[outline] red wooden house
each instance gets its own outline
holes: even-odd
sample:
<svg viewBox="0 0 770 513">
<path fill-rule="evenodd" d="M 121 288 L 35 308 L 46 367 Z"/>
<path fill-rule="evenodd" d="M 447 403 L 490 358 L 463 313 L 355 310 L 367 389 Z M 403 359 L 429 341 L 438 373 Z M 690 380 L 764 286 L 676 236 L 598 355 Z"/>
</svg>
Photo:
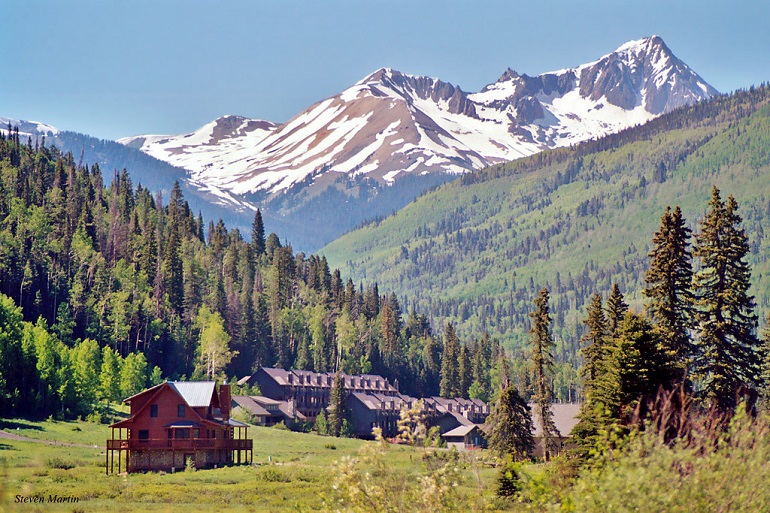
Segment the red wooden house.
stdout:
<svg viewBox="0 0 770 513">
<path fill-rule="evenodd" d="M 224 384 L 217 387 L 214 382 L 173 382 L 169 381 L 148 389 L 124 400 L 130 407 L 130 417 L 111 426 L 112 438 L 107 441 L 107 473 L 118 471 L 131 472 L 161 470 L 171 471 L 184 469 L 189 461 L 194 463 L 196 468 L 210 468 L 235 463 L 252 462 L 252 440 L 247 438 L 247 425 L 230 418 L 231 397 L 229 385 Z"/>
</svg>

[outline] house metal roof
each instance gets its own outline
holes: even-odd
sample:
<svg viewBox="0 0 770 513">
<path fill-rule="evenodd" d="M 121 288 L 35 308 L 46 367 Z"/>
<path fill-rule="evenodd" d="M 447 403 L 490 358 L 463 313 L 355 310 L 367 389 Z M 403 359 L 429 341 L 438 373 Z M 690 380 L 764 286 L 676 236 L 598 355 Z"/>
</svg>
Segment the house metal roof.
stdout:
<svg viewBox="0 0 770 513">
<path fill-rule="evenodd" d="M 208 407 L 211 403 L 212 398 L 215 390 L 215 382 L 211 381 L 191 382 L 169 381 L 168 384 L 175 389 L 189 406 L 194 408 L 199 407 Z"/>
</svg>

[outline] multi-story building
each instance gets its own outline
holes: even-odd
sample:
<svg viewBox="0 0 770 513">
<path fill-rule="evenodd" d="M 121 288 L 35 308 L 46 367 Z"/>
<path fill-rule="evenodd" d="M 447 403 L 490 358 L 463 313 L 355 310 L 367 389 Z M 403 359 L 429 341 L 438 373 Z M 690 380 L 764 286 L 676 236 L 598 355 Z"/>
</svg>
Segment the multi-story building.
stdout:
<svg viewBox="0 0 770 513">
<path fill-rule="evenodd" d="M 248 425 L 230 418 L 231 399 L 229 385 L 224 384 L 217 387 L 214 382 L 177 382 L 167 381 L 124 400 L 130 407 L 130 417 L 111 425 L 112 437 L 107 442 L 106 460 L 107 472 L 129 472 L 156 470 L 171 471 L 184 468 L 189 464 L 194 464 L 196 468 L 207 468 L 252 461 L 252 440 L 247 438 Z"/>
</svg>

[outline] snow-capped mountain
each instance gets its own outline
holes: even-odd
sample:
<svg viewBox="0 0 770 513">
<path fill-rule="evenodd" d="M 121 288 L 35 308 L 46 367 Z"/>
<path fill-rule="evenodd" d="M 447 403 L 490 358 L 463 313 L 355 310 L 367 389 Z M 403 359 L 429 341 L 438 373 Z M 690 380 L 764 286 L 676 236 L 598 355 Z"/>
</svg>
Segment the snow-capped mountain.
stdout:
<svg viewBox="0 0 770 513">
<path fill-rule="evenodd" d="M 18 128 L 20 138 L 32 137 L 33 139 L 42 135 L 51 136 L 59 135 L 60 131 L 56 128 L 50 125 L 36 121 L 17 120 L 12 118 L 0 117 L 0 133 L 7 135 L 8 133 L 8 126 L 10 125 L 13 129 Z"/>
<path fill-rule="evenodd" d="M 439 79 L 410 75 L 383 67 L 337 95 L 317 103 L 282 125 L 234 116 L 220 118 L 191 133 L 175 136 L 144 136 L 125 138 L 118 141 L 189 171 L 192 182 L 224 198 L 261 191 L 274 195 L 300 182 L 326 184 L 334 181 L 324 175 L 367 176 L 386 184 L 407 173 L 460 173 L 533 154 L 548 148 L 566 146 L 640 124 L 675 108 L 719 93 L 672 53 L 660 37 L 655 36 L 624 44 L 615 51 L 590 64 L 531 77 L 508 69 L 497 81 L 472 94 Z"/>
</svg>

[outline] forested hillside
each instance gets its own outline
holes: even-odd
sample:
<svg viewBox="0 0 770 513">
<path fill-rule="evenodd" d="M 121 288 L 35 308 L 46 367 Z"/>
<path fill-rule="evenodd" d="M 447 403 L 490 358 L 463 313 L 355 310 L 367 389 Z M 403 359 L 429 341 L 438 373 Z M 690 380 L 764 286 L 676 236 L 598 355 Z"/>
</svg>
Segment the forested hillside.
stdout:
<svg viewBox="0 0 770 513">
<path fill-rule="evenodd" d="M 87 413 L 93 399 L 117 400 L 163 377 L 226 378 L 245 376 L 261 365 L 313 370 L 378 373 L 399 382 L 402 392 L 418 395 L 438 395 L 444 342 L 433 334 L 426 317 L 413 311 L 404 316 L 395 294 L 380 293 L 376 282 L 363 287 L 331 270 L 324 258 L 296 253 L 273 233 L 266 237 L 260 213 L 255 216 L 249 243 L 238 230 L 193 214 L 177 183 L 168 198 L 133 183 L 127 171 L 115 175 L 108 188 L 98 165 L 79 165 L 70 153 L 21 139 L 15 129 L 0 137 L 0 409 L 3 415 L 17 413 Z M 476 393 L 486 394 L 490 389 L 490 365 L 496 355 L 496 344 L 485 337 L 478 342 L 467 340 L 448 365 L 461 366 L 462 386 L 451 391 L 467 397 L 471 383 L 477 380 Z M 121 385 L 123 369 L 139 374 Z M 452 348 L 460 341 L 448 336 Z"/>
<path fill-rule="evenodd" d="M 770 248 L 764 234 L 770 227 L 770 89 L 765 85 L 674 111 L 643 126 L 571 148 L 551 151 L 468 175 L 422 197 L 393 216 L 353 232 L 327 246 L 321 253 L 355 280 L 375 280 L 430 316 L 437 326 L 452 320 L 461 336 L 488 331 L 511 347 L 521 348 L 529 326 L 528 316 L 532 299 L 542 286 L 550 289 L 557 360 L 575 364 L 588 298 L 596 291 L 606 296 L 616 282 L 633 308 L 641 309 L 644 280 L 652 238 L 667 205 L 680 205 L 688 225 L 695 230 L 704 213 L 713 184 L 736 198 L 750 245 L 749 261 L 754 270 L 752 293 L 756 295 L 761 319 L 765 315 L 770 297 Z"/>
</svg>

